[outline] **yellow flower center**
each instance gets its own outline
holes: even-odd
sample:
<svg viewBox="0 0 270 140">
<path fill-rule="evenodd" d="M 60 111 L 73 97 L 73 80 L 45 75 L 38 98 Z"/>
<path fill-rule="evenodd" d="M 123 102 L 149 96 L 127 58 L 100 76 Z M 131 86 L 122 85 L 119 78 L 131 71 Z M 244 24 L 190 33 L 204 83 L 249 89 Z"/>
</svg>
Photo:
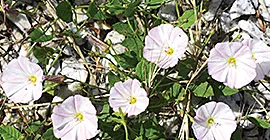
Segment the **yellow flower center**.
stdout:
<svg viewBox="0 0 270 140">
<path fill-rule="evenodd" d="M 214 118 L 210 117 L 207 121 L 208 126 L 212 126 L 215 121 Z"/>
<path fill-rule="evenodd" d="M 171 55 L 174 53 L 174 49 L 172 48 L 167 49 L 169 50 L 165 50 L 165 53 L 170 56 Z"/>
<path fill-rule="evenodd" d="M 134 96 L 132 96 L 132 97 L 129 101 L 130 104 L 135 104 L 137 102 L 137 98 Z"/>
<path fill-rule="evenodd" d="M 78 113 L 77 112 L 76 117 L 80 123 L 84 118 L 84 117 L 82 113 Z"/>
<path fill-rule="evenodd" d="M 31 82 L 31 83 L 35 85 L 37 80 L 37 77 L 32 75 L 32 76 L 29 77 L 29 79 Z"/>
<path fill-rule="evenodd" d="M 231 56 L 228 60 L 228 64 L 233 65 L 231 66 L 236 66 L 236 58 L 232 57 Z"/>
<path fill-rule="evenodd" d="M 255 61 L 256 59 L 256 58 L 253 52 L 252 57 Z"/>
</svg>

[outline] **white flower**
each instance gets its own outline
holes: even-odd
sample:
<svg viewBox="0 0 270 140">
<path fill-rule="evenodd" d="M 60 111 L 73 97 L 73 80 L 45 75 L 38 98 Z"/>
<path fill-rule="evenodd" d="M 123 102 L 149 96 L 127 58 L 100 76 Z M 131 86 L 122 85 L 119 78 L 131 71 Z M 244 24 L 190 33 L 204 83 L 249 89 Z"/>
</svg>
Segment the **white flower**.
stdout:
<svg viewBox="0 0 270 140">
<path fill-rule="evenodd" d="M 232 111 L 229 106 L 221 102 L 215 103 L 217 102 L 211 102 L 207 103 L 198 108 L 196 112 L 196 116 L 194 117 L 194 121 L 192 125 L 192 128 L 197 139 L 200 140 L 230 140 L 231 135 L 235 130 L 237 125 L 235 119 L 235 117 Z"/>
<path fill-rule="evenodd" d="M 7 97 L 11 100 L 17 103 L 27 103 L 32 101 L 37 100 L 41 97 L 42 93 L 42 82 L 43 72 L 39 65 L 35 63 L 30 62 L 29 59 L 26 58 L 22 56 L 20 56 L 16 59 L 14 59 L 8 63 L 7 67 L 6 67 L 1 76 L 1 85 L 4 90 Z"/>
<path fill-rule="evenodd" d="M 128 117 L 135 115 L 137 115 L 144 111 L 147 107 L 149 103 L 149 99 L 148 99 L 146 91 L 142 88 L 140 87 L 140 83 L 138 80 L 134 79 L 135 80 L 130 79 L 124 82 L 119 82 L 115 83 L 115 84 L 110 91 L 109 103 L 115 112 L 119 112 L 119 108 L 121 108 L 123 112 L 127 113 L 128 115 Z"/>
<path fill-rule="evenodd" d="M 80 95 L 76 95 L 68 98 L 60 105 L 56 106 L 53 110 L 52 119 L 54 133 L 55 137 L 60 138 L 64 140 L 84 140 L 92 138 L 97 134 L 98 122 L 98 120 L 96 114 L 96 110 L 89 99 Z"/>
<path fill-rule="evenodd" d="M 182 57 L 183 57 L 185 51 L 188 44 L 188 37 L 183 30 L 178 27 L 174 27 L 173 25 L 169 24 L 162 24 L 158 26 L 151 29 L 145 39 L 145 46 L 143 52 L 143 57 L 152 62 L 156 64 L 160 67 L 166 69 L 170 67 L 174 67 L 178 62 L 178 60 Z"/>
<path fill-rule="evenodd" d="M 270 70 L 270 49 L 263 41 L 259 40 L 249 39 L 250 40 L 245 40 L 244 39 L 243 44 L 247 45 L 250 49 L 252 54 L 252 58 L 255 60 L 256 66 L 256 76 L 254 80 L 260 80 L 264 78 L 264 76 L 268 74 Z"/>
<path fill-rule="evenodd" d="M 235 42 L 227 43 L 229 42 L 223 42 L 225 43 L 220 43 L 216 44 L 214 48 L 210 51 L 210 55 L 208 61 L 208 72 L 212 77 L 214 79 L 220 82 L 222 82 L 226 85 L 232 88 L 240 88 L 248 84 L 254 79 L 256 75 L 256 70 L 255 72 L 256 65 L 249 48 L 241 43 Z"/>
</svg>

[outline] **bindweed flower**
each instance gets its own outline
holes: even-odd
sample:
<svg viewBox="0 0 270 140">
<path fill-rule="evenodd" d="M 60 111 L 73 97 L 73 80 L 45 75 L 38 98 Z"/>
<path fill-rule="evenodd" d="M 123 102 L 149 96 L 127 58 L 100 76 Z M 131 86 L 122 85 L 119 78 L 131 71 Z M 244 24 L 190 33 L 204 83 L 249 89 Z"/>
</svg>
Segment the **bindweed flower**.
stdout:
<svg viewBox="0 0 270 140">
<path fill-rule="evenodd" d="M 197 139 L 200 140 L 230 140 L 231 135 L 235 130 L 237 125 L 235 119 L 235 117 L 232 111 L 229 106 L 224 103 L 220 102 L 217 103 L 212 101 L 212 102 L 207 103 L 198 108 L 196 112 L 196 116 L 194 117 L 194 121 L 192 125 L 192 128 Z"/>
<path fill-rule="evenodd" d="M 119 108 L 121 108 L 123 112 L 127 113 L 128 115 L 128 117 L 135 115 L 137 115 L 144 111 L 147 107 L 149 103 L 149 99 L 145 90 L 144 89 L 140 87 L 140 83 L 138 80 L 134 79 L 135 80 L 130 79 L 124 82 L 119 82 L 115 83 L 115 84 L 110 91 L 109 103 L 115 112 L 119 112 Z"/>
<path fill-rule="evenodd" d="M 214 79 L 220 82 L 222 82 L 226 85 L 232 88 L 240 88 L 248 84 L 254 79 L 256 75 L 256 70 L 255 72 L 256 65 L 249 48 L 241 43 L 235 42 L 227 43 L 229 42 L 223 42 L 225 43 L 220 43 L 216 44 L 214 48 L 210 51 L 210 55 L 208 61 L 208 72 L 212 77 Z"/>
<path fill-rule="evenodd" d="M 166 69 L 170 67 L 174 67 L 178 62 L 178 58 L 179 60 L 183 56 L 185 51 L 188 44 L 188 37 L 183 30 L 178 27 L 174 27 L 173 25 L 169 24 L 162 24 L 158 26 L 151 29 L 145 39 L 145 46 L 143 52 L 143 57 L 147 59 L 147 60 L 156 64 L 160 67 Z"/>
<path fill-rule="evenodd" d="M 16 102 L 17 103 L 27 103 L 32 101 L 37 100 L 41 97 L 42 93 L 42 82 L 43 72 L 40 66 L 35 63 L 30 62 L 29 59 L 22 56 L 20 56 L 16 59 L 13 59 L 13 60 L 9 62 L 2 74 L 0 79 L 2 88 L 5 92 L 6 96 L 12 101 Z"/>
<path fill-rule="evenodd" d="M 68 98 L 60 105 L 56 106 L 53 111 L 52 117 L 52 121 L 54 134 L 56 138 L 60 138 L 63 140 L 84 140 L 92 138 L 97 134 L 98 124 L 98 120 L 96 114 L 96 110 L 95 108 L 89 99 L 80 95 L 76 95 Z"/>
<path fill-rule="evenodd" d="M 270 70 L 270 49 L 263 41 L 259 40 L 256 40 L 251 39 L 247 40 L 244 40 L 242 43 L 246 45 L 250 48 L 252 54 L 252 58 L 255 60 L 256 66 L 256 76 L 254 80 L 260 80 L 264 78 L 264 76 L 268 74 Z"/>
</svg>

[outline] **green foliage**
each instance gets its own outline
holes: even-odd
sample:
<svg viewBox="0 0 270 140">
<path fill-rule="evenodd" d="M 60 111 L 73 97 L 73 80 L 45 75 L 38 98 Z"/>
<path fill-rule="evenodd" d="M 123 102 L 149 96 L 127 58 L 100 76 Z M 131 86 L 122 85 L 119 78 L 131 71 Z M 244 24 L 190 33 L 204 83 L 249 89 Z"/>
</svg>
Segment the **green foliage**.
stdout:
<svg viewBox="0 0 270 140">
<path fill-rule="evenodd" d="M 0 126 L 0 134 L 3 139 L 4 140 L 22 140 L 24 137 L 23 136 L 18 130 L 11 126 Z"/>
<path fill-rule="evenodd" d="M 172 87 L 170 89 L 170 99 L 181 100 L 182 100 L 182 98 L 185 93 L 185 89 L 178 83 L 174 83 Z"/>
<path fill-rule="evenodd" d="M 121 81 L 120 78 L 111 72 L 108 73 L 108 78 L 110 87 L 113 87 L 115 83 Z"/>
<path fill-rule="evenodd" d="M 236 89 L 231 89 L 230 87 L 226 86 L 221 83 L 217 82 L 218 81 L 213 80 L 206 70 L 203 70 L 196 79 L 194 83 L 192 83 L 189 89 L 193 91 L 195 95 L 195 96 L 202 97 L 207 97 L 217 95 L 223 95 L 227 96 L 232 95 L 237 93 L 239 91 Z"/>
<path fill-rule="evenodd" d="M 233 89 L 227 86 L 223 86 L 223 85 L 219 88 L 221 89 L 223 94 L 226 96 L 229 96 L 237 93 L 240 91 L 237 89 Z M 222 88 L 223 87 L 225 88 Z"/>
<path fill-rule="evenodd" d="M 129 23 L 118 22 L 112 25 L 113 29 L 120 33 L 121 34 L 123 34 L 125 36 L 133 36 L 133 32 L 129 25 L 127 24 Z M 134 26 L 135 22 L 131 22 L 131 23 L 134 27 L 135 25 Z"/>
<path fill-rule="evenodd" d="M 143 140 L 143 137 L 141 136 L 137 137 L 136 136 L 135 140 Z"/>
<path fill-rule="evenodd" d="M 95 2 L 92 2 L 89 6 L 87 11 L 87 15 L 90 19 L 99 20 L 103 20 L 107 18 L 108 18 L 108 17 L 103 9 L 102 11 Z"/>
<path fill-rule="evenodd" d="M 214 94 L 213 89 L 209 83 L 207 82 L 203 82 L 201 83 L 197 86 L 193 92 L 194 92 L 195 96 L 202 97 L 206 97 L 213 96 Z"/>
<path fill-rule="evenodd" d="M 114 55 L 115 58 L 119 65 L 124 68 L 135 68 L 139 61 L 140 61 L 142 52 L 143 44 L 143 43 L 141 40 L 138 36 L 137 32 L 133 31 L 133 29 L 137 29 L 135 20 L 131 20 L 130 23 L 130 25 L 127 23 L 118 22 L 113 25 L 113 29 L 122 34 L 126 36 L 125 40 L 122 43 L 122 45 L 128 48 L 128 51 L 124 53 L 118 55 Z"/>
<path fill-rule="evenodd" d="M 161 127 L 158 123 L 156 117 L 152 116 L 151 117 L 151 118 L 142 123 L 140 134 L 141 135 L 145 136 L 147 140 L 148 139 L 164 139 L 165 136 L 164 135 L 162 132 L 165 132 L 164 128 Z"/>
<path fill-rule="evenodd" d="M 166 100 L 165 103 L 169 103 L 168 104 L 172 102 L 178 101 L 181 100 L 179 101 L 183 100 L 183 96 L 185 93 L 185 89 L 178 83 L 170 83 L 168 87 L 169 87 L 169 91 L 164 92 L 160 95 L 164 98 L 161 98 Z"/>
<path fill-rule="evenodd" d="M 242 133 L 239 129 L 235 129 L 237 130 L 232 134 L 231 139 L 232 140 L 238 140 L 242 139 Z"/>
<path fill-rule="evenodd" d="M 70 4 L 66 1 L 61 1 L 63 2 L 60 2 L 56 8 L 56 13 L 59 18 L 66 22 L 71 22 L 72 20 L 73 15 L 72 12 L 72 8 Z"/>
<path fill-rule="evenodd" d="M 102 138 L 115 139 L 124 139 L 125 135 L 125 133 L 123 129 L 121 129 L 122 127 L 122 125 L 117 124 L 120 123 L 122 120 L 114 116 L 113 118 L 112 114 L 114 114 L 111 112 L 109 104 L 105 103 L 103 106 L 102 110 L 99 114 L 98 118 L 99 118 L 98 124 L 100 131 L 101 129 L 103 133 L 101 133 L 102 137 Z M 119 123 L 114 123 L 117 122 Z"/>
<path fill-rule="evenodd" d="M 250 121 L 257 126 L 261 127 L 265 129 L 266 129 L 270 128 L 270 123 L 266 122 L 263 120 L 258 118 L 252 117 L 247 116 L 246 118 Z"/>
<path fill-rule="evenodd" d="M 120 1 L 121 0 L 113 0 L 109 3 L 107 4 L 109 5 L 106 5 L 108 9 L 108 12 L 112 15 L 118 15 L 124 12 L 125 11 L 125 7 L 123 6 L 122 5 Z"/>
<path fill-rule="evenodd" d="M 43 124 L 39 121 L 34 121 L 36 122 L 32 122 L 28 124 L 30 126 L 28 127 L 27 127 L 26 131 L 29 133 L 35 133 L 39 130 L 42 125 L 43 127 Z"/>
<path fill-rule="evenodd" d="M 177 69 L 179 73 L 178 75 L 182 78 L 184 79 L 188 79 L 188 76 L 191 71 L 194 70 L 197 64 L 197 63 L 194 59 L 188 58 L 187 58 L 183 60 L 180 60 L 178 66 L 177 64 Z"/>
<path fill-rule="evenodd" d="M 156 9 L 162 6 L 166 1 L 167 0 L 146 0 L 145 3 L 145 4 L 151 8 L 152 9 Z"/>
<path fill-rule="evenodd" d="M 54 36 L 52 35 L 46 35 L 45 32 L 43 32 L 41 28 L 37 28 L 35 29 L 30 33 L 30 37 L 33 42 L 45 42 L 53 39 Z"/>
<path fill-rule="evenodd" d="M 140 38 L 136 37 L 138 36 L 133 36 L 131 37 L 127 37 L 121 44 L 127 48 L 131 51 L 135 52 L 137 56 L 137 58 L 141 58 L 140 54 L 142 54 L 143 47 L 144 47 L 143 43 Z"/>
<path fill-rule="evenodd" d="M 47 129 L 45 133 L 42 135 L 42 139 L 45 140 L 59 140 L 54 136 L 53 132 L 53 128 L 52 127 L 48 129 Z"/>
<path fill-rule="evenodd" d="M 48 64 L 49 57 L 50 58 L 51 58 L 53 53 L 55 53 L 55 50 L 51 48 L 47 47 L 43 46 L 45 47 L 41 47 L 35 46 L 33 52 L 35 57 L 38 59 L 39 63 L 46 64 L 44 65 Z"/>
<path fill-rule="evenodd" d="M 153 70 L 154 69 L 153 66 L 151 72 L 150 70 L 151 64 L 146 60 L 145 59 L 141 59 L 141 60 L 137 65 L 135 69 L 135 75 L 142 81 L 148 81 L 149 75 Z"/>
<path fill-rule="evenodd" d="M 114 55 L 114 59 L 115 57 L 117 62 L 121 67 L 126 68 L 135 68 L 138 62 L 138 60 L 136 58 L 136 54 L 133 52 L 126 52 L 118 55 Z"/>
<path fill-rule="evenodd" d="M 187 104 L 187 99 L 185 94 L 192 94 L 197 97 L 208 98 L 202 100 L 208 100 L 211 95 L 217 97 L 221 95 L 229 96 L 240 92 L 236 89 L 232 89 L 222 83 L 216 81 L 208 74 L 206 66 L 199 72 L 201 62 L 205 61 L 209 53 L 208 48 L 213 46 L 213 38 L 211 33 L 204 36 L 205 31 L 200 32 L 200 39 L 197 38 L 197 29 L 194 28 L 195 18 L 195 14 L 201 15 L 203 13 L 195 13 L 192 6 L 186 5 L 184 9 L 192 9 L 184 12 L 178 20 L 170 23 L 174 26 L 180 27 L 187 33 L 193 33 L 188 35 L 192 41 L 190 41 L 189 48 L 184 59 L 178 61 L 178 64 L 174 67 L 166 69 L 161 69 L 152 63 L 143 58 L 143 52 L 145 38 L 151 29 L 162 24 L 168 23 L 158 16 L 159 8 L 170 0 L 108 0 L 102 3 L 92 0 L 85 4 L 81 5 L 76 5 L 75 0 L 63 0 L 57 5 L 56 10 L 57 18 L 50 16 L 43 18 L 51 21 L 47 29 L 43 29 L 44 25 L 37 25 L 33 24 L 35 28 L 29 34 L 32 43 L 35 42 L 36 46 L 33 47 L 33 53 L 42 67 L 45 75 L 48 75 L 47 65 L 49 61 L 60 62 L 61 69 L 61 61 L 68 57 L 84 58 L 88 54 L 92 54 L 84 59 L 88 60 L 82 63 L 91 71 L 96 74 L 97 85 L 86 86 L 94 80 L 88 77 L 85 83 L 81 82 L 84 86 L 80 87 L 81 94 L 91 96 L 91 100 L 98 110 L 98 127 L 100 131 L 97 137 L 101 137 L 101 139 L 125 139 L 125 127 L 129 134 L 129 139 L 141 140 L 148 139 L 159 139 L 161 140 L 170 139 L 165 132 L 165 127 L 161 126 L 160 122 L 171 115 L 162 115 L 167 113 L 167 108 L 173 108 L 174 113 L 177 115 L 181 114 L 183 110 L 174 110 L 175 105 L 181 102 L 185 108 Z M 99 80 L 99 75 L 108 79 L 109 83 L 105 83 L 106 87 L 110 86 L 104 94 L 108 95 L 110 89 L 114 86 L 116 82 L 124 81 L 130 78 L 139 80 L 147 92 L 149 99 L 149 105 L 145 111 L 136 116 L 128 117 L 126 113 L 113 111 L 108 102 L 108 96 L 86 94 L 94 87 L 104 84 L 104 79 Z M 23 134 L 16 129 L 10 126 L 0 126 L 0 140 L 16 140 L 27 139 L 57 140 L 53 133 L 53 129 L 50 121 L 47 117 L 44 122 L 33 120 L 21 127 Z M 113 47 L 111 42 L 103 46 L 109 46 L 110 48 L 98 51 L 94 47 L 102 44 L 107 33 L 113 29 L 126 37 L 121 43 L 125 48 L 126 52 L 112 56 L 118 64 L 114 64 L 114 60 L 109 65 L 112 71 L 104 73 L 95 71 L 96 65 L 91 62 L 99 63 L 106 59 L 113 59 L 107 57 Z M 49 81 L 47 76 L 47 81 L 43 81 L 43 92 L 55 96 L 57 89 L 63 84 L 70 84 L 65 81 L 60 83 Z M 59 55 L 56 60 L 52 54 L 56 54 L 60 49 L 65 48 L 56 46 L 50 47 L 45 46 L 43 42 L 48 44 L 48 40 L 61 45 L 69 46 L 71 50 L 79 54 L 75 56 L 65 50 L 61 50 Z M 270 124 L 261 119 L 250 117 L 246 118 L 259 127 L 266 129 L 270 128 Z M 58 29 L 57 25 L 60 18 L 65 24 L 70 23 L 76 27 L 77 32 L 70 28 L 62 29 Z M 27 18 L 37 17 L 33 16 L 46 1 L 44 1 L 33 10 L 23 11 L 21 13 L 33 11 Z M 242 131 L 236 130 L 232 137 L 233 140 L 241 139 Z M 107 24 L 110 29 L 99 28 L 95 25 Z M 87 38 L 82 32 L 88 35 L 96 36 L 100 40 Z M 78 22 L 78 16 L 86 16 L 87 20 Z M 85 42 L 78 44 L 76 39 L 82 39 L 84 36 Z M 193 112 L 191 109 L 189 119 L 193 123 Z M 209 24 L 202 24 L 204 30 L 208 28 Z M 23 115 L 27 116 L 27 110 L 22 109 Z M 197 2 L 197 8 L 201 9 L 201 5 Z M 75 11 L 80 10 L 85 13 L 75 13 Z M 52 34 L 48 34 L 48 28 L 52 30 Z M 214 39 L 223 39 L 222 36 L 218 36 Z M 190 101 L 190 107 L 193 107 L 193 101 Z M 194 79 L 190 79 L 192 75 L 196 75 Z M 180 121 L 182 121 L 182 116 L 178 116 Z M 86 48 L 93 45 L 93 49 Z M 194 140 L 194 138 L 189 138 L 189 140 Z M 211 29 L 213 32 L 218 30 Z M 187 84 L 188 80 L 192 82 Z M 9 53 L 8 51 L 3 56 Z M 198 56 L 202 58 L 195 58 Z"/>
<path fill-rule="evenodd" d="M 180 17 L 179 17 L 178 21 L 179 19 L 180 27 L 182 27 L 184 29 L 188 29 L 189 27 L 195 23 L 195 21 L 194 10 L 188 10 L 184 12 L 184 14 Z"/>
<path fill-rule="evenodd" d="M 127 6 L 126 10 L 125 8 L 124 16 L 129 17 L 133 16 L 135 11 L 137 7 L 137 5 L 138 7 L 141 2 L 142 1 L 136 1 L 136 0 L 132 2 Z"/>
</svg>

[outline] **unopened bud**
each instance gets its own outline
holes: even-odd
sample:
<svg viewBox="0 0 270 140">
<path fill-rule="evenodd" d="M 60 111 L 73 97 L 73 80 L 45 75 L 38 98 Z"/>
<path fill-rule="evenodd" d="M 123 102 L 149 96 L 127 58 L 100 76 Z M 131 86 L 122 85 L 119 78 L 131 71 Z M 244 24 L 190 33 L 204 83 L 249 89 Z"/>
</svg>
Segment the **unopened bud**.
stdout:
<svg viewBox="0 0 270 140">
<path fill-rule="evenodd" d="M 65 78 L 65 76 L 63 75 L 56 75 L 52 76 L 46 76 L 45 79 L 49 81 L 58 82 L 59 83 L 64 82 Z"/>
</svg>

